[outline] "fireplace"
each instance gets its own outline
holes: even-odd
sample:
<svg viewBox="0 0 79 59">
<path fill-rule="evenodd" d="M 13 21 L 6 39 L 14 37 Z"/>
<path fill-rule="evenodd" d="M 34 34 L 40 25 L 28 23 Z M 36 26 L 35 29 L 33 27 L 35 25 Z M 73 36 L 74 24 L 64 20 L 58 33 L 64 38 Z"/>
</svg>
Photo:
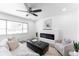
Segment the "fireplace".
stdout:
<svg viewBox="0 0 79 59">
<path fill-rule="evenodd" d="M 44 33 L 40 33 L 40 37 L 43 38 L 54 40 L 55 38 L 54 34 L 50 34 Z"/>
</svg>

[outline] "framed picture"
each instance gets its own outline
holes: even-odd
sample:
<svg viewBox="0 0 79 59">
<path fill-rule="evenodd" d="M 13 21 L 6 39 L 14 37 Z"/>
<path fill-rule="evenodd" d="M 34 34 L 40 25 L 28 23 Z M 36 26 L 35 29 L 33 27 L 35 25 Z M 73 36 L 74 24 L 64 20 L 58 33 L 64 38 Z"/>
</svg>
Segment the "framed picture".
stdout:
<svg viewBox="0 0 79 59">
<path fill-rule="evenodd" d="M 44 26 L 44 30 L 52 30 L 52 19 L 47 19 L 46 21 L 45 19 Z"/>
</svg>

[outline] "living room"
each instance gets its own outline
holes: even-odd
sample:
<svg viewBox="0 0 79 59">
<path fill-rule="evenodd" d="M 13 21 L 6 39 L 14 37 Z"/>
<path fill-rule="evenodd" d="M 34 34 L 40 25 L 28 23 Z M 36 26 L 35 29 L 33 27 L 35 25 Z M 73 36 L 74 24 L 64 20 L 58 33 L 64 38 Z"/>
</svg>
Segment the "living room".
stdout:
<svg viewBox="0 0 79 59">
<path fill-rule="evenodd" d="M 4 4 L 0 4 L 0 41 L 1 39 L 0 44 L 0 52 L 1 50 L 0 56 L 75 56 L 73 55 L 77 56 L 79 55 L 78 51 L 74 53 L 74 50 L 73 45 L 76 44 L 72 42 L 78 41 L 76 43 L 78 42 L 79 28 L 78 24 L 79 20 L 78 22 L 79 16 L 78 18 L 79 14 L 79 3 L 14 3 L 10 4 L 12 3 L 6 4 L 8 3 L 2 3 Z M 36 47 L 39 47 L 41 50 L 37 49 Z M 27 44 L 31 44 L 31 46 L 29 45 Z M 29 42 L 30 40 L 31 42 L 31 43 Z M 33 46 L 37 46 L 35 47 Z M 76 48 L 75 49 L 76 51 Z"/>
</svg>

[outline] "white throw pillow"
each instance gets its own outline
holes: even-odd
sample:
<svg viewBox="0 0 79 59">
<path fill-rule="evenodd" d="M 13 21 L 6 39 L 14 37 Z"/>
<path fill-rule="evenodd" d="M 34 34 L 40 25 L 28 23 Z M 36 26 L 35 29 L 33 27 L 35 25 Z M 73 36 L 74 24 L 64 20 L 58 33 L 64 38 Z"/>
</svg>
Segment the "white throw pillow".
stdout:
<svg viewBox="0 0 79 59">
<path fill-rule="evenodd" d="M 71 43 L 71 40 L 67 39 L 65 39 L 61 42 L 64 44 L 68 44 Z"/>
</svg>

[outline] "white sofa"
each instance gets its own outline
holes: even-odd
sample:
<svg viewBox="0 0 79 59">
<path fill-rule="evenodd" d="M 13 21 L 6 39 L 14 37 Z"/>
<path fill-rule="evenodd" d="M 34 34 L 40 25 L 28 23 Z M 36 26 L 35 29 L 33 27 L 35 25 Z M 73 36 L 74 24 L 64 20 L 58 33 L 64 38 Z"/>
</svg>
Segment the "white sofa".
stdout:
<svg viewBox="0 0 79 59">
<path fill-rule="evenodd" d="M 8 40 L 6 39 L 4 39 L 0 41 L 0 56 L 12 56 L 11 51 L 10 53 L 9 48 L 7 44 L 6 44 Z"/>
<path fill-rule="evenodd" d="M 0 56 L 12 56 L 11 52 L 6 48 L 4 47 L 0 47 Z"/>
<path fill-rule="evenodd" d="M 0 41 L 0 56 L 38 56 L 40 55 L 36 53 L 27 47 L 26 43 L 23 44 L 19 43 L 19 46 L 15 49 L 11 51 L 10 52 L 9 47 L 7 43 L 9 41 L 6 39 L 4 39 Z"/>
<path fill-rule="evenodd" d="M 60 54 L 65 56 L 69 55 L 69 51 L 72 51 L 73 49 L 73 42 L 70 40 L 66 40 L 64 41 L 63 39 L 61 43 L 57 42 L 57 40 L 52 40 L 44 38 L 40 38 L 39 40 L 46 42 L 50 44 L 50 46 L 54 47 Z M 60 40 L 59 39 L 59 41 L 60 41 Z M 66 41 L 68 42 L 65 42 Z"/>
<path fill-rule="evenodd" d="M 55 43 L 55 47 L 62 55 L 67 56 L 69 55 L 69 51 L 72 51 L 73 49 L 73 42 L 71 41 L 67 42 L 63 42 L 59 43 L 57 42 Z M 64 40 L 63 39 L 63 41 L 64 41 Z"/>
</svg>

